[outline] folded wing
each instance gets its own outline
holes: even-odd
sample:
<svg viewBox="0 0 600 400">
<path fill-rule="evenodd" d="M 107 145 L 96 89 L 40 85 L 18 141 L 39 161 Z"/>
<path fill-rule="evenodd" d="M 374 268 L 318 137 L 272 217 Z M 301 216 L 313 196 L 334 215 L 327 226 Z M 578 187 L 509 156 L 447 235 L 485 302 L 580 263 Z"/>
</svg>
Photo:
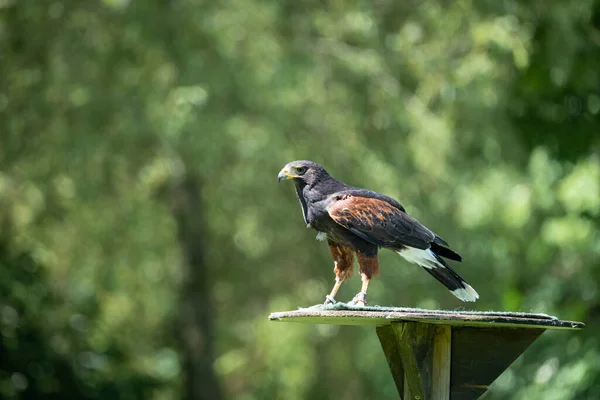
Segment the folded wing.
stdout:
<svg viewBox="0 0 600 400">
<path fill-rule="evenodd" d="M 444 244 L 445 242 L 426 227 L 397 207 L 381 199 L 351 195 L 340 195 L 332 197 L 332 202 L 328 205 L 327 210 L 332 219 L 337 223 L 363 239 L 381 247 L 400 249 L 406 246 L 414 247 L 420 249 L 429 249 L 432 243 Z"/>
</svg>

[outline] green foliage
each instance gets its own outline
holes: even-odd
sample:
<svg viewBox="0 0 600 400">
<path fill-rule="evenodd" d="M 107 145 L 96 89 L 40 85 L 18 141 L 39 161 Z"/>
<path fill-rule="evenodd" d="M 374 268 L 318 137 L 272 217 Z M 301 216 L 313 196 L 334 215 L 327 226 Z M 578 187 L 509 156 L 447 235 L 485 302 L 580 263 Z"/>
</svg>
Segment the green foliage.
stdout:
<svg viewBox="0 0 600 400">
<path fill-rule="evenodd" d="M 195 2 L 183 0 L 134 2 L 118 0 L 91 2 L 65 1 L 0 3 L 0 398 L 176 398 L 188 392 L 184 376 L 191 369 L 181 337 L 198 337 L 199 348 L 208 353 L 226 399 L 395 398 L 395 389 L 373 330 L 342 327 L 272 325 L 265 320 L 269 312 L 320 303 L 333 281 L 329 251 L 304 226 L 291 186 L 276 182 L 278 169 L 295 158 L 322 162 L 335 177 L 397 197 L 408 211 L 445 238 L 466 260 L 456 267 L 482 296 L 475 309 L 544 312 L 589 324 L 582 333 L 547 333 L 491 388 L 489 399 L 594 399 L 600 396 L 598 356 L 600 167 L 600 57 L 600 4 L 596 1 L 528 1 L 316 2 L 231 0 Z M 428 276 L 391 253 L 381 253 L 382 276 L 370 286 L 371 303 L 454 309 L 463 306 Z M 190 175 L 200 180 L 199 201 L 186 217 L 173 213 L 178 200 L 173 188 Z M 207 331 L 187 332 L 178 321 L 187 318 L 190 306 L 210 310 L 215 349 L 202 347 Z M 190 275 L 186 267 L 194 245 L 202 250 L 201 272 Z M 181 224 L 200 215 L 203 229 L 190 229 L 191 243 L 181 238 Z M 207 301 L 186 304 L 182 292 L 204 286 Z M 338 297 L 348 300 L 360 288 L 356 277 L 342 288 Z"/>
</svg>

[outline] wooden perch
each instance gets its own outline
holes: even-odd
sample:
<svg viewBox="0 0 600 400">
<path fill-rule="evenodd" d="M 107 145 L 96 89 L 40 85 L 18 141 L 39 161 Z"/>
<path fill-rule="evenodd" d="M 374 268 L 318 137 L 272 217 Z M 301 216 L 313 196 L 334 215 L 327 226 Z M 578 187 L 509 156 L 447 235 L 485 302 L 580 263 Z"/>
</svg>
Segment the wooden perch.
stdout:
<svg viewBox="0 0 600 400">
<path fill-rule="evenodd" d="M 585 327 L 582 322 L 562 321 L 549 315 L 521 313 L 429 310 L 410 308 L 368 307 L 362 308 L 339 303 L 331 306 L 320 306 L 293 311 L 272 313 L 268 318 L 273 321 L 347 325 L 363 325 L 376 326 L 377 333 L 401 399 L 408 400 L 473 400 L 482 396 L 492 382 L 547 329 L 577 330 Z"/>
</svg>

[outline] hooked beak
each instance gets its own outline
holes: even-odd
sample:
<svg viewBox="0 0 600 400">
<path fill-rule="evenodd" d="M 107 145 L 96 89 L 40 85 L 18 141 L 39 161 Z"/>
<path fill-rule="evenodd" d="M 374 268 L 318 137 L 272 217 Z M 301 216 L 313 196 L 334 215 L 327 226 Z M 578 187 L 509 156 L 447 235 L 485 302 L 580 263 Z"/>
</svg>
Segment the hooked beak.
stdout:
<svg viewBox="0 0 600 400">
<path fill-rule="evenodd" d="M 295 177 L 294 175 L 290 175 L 290 170 L 286 168 L 285 168 L 281 170 L 278 175 L 278 180 L 279 182 L 283 180 L 293 179 Z"/>
</svg>

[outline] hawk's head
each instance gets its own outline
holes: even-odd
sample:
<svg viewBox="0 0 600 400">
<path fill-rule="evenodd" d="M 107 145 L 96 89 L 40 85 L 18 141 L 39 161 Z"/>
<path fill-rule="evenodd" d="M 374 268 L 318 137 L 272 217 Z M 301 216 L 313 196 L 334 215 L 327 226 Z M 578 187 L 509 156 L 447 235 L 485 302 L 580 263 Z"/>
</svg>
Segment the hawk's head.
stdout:
<svg viewBox="0 0 600 400">
<path fill-rule="evenodd" d="M 314 162 L 305 160 L 297 160 L 289 163 L 285 165 L 278 175 L 278 181 L 287 180 L 293 180 L 298 183 L 303 182 L 310 185 L 316 182 L 320 177 L 328 175 L 324 167 Z"/>
</svg>

